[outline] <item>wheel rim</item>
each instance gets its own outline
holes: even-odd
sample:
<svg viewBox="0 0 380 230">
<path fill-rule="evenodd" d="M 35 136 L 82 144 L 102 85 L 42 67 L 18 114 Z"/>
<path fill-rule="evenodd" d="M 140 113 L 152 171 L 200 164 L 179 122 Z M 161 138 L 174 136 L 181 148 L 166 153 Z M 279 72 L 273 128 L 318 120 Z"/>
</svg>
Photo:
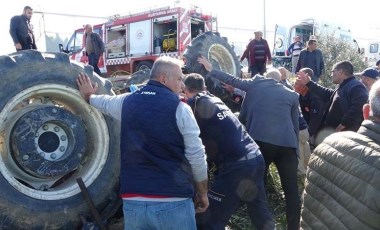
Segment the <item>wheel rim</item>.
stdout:
<svg viewBox="0 0 380 230">
<path fill-rule="evenodd" d="M 226 47 L 220 44 L 215 44 L 210 46 L 209 51 L 209 59 L 213 66 L 215 68 L 233 75 L 236 76 L 237 71 L 233 56 L 231 54 Z"/>
<path fill-rule="evenodd" d="M 67 86 L 56 84 L 43 84 L 28 88 L 19 93 L 9 100 L 0 113 L 0 171 L 9 184 L 22 193 L 30 197 L 43 200 L 54 200 L 67 198 L 81 192 L 75 180 L 81 177 L 87 186 L 91 185 L 101 172 L 107 159 L 108 153 L 109 136 L 106 122 L 102 114 L 87 104 L 80 96 L 78 91 Z M 29 126 L 34 128 L 31 133 L 36 133 L 33 137 L 24 139 L 19 135 L 23 130 L 20 122 L 24 122 L 32 115 L 39 118 L 42 122 L 36 122 Z M 58 165 L 68 166 L 65 171 L 53 170 L 47 170 L 41 173 L 42 168 L 49 164 L 54 165 L 53 169 L 61 169 Z M 32 140 L 35 146 L 24 151 L 21 147 Z M 32 167 L 30 157 L 40 160 Z M 44 121 L 43 116 L 46 111 L 52 111 Z M 64 114 L 59 116 L 56 114 Z"/>
</svg>

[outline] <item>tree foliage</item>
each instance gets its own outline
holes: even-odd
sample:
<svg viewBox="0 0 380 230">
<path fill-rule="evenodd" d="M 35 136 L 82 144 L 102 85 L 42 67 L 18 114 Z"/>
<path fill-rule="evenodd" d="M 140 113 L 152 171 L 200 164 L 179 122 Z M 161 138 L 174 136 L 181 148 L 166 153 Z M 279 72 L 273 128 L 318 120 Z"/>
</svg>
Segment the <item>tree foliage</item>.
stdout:
<svg viewBox="0 0 380 230">
<path fill-rule="evenodd" d="M 366 67 L 363 61 L 364 58 L 362 54 L 359 53 L 358 49 L 353 42 L 348 41 L 344 41 L 335 37 L 334 38 L 334 34 L 321 34 L 318 39 L 318 47 L 322 52 L 325 65 L 324 72 L 320 79 L 320 84 L 326 87 L 331 88 L 337 87 L 332 83 L 331 76 L 331 71 L 334 64 L 343 61 L 349 61 L 353 64 L 354 68 L 354 72 L 360 72 Z"/>
</svg>

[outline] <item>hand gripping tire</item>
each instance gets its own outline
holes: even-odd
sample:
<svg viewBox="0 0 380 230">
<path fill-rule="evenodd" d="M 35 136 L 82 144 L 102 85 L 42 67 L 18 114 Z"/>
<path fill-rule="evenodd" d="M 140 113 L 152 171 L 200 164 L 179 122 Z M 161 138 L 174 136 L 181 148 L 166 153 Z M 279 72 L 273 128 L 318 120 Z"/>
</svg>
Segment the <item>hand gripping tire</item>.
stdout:
<svg viewBox="0 0 380 230">
<path fill-rule="evenodd" d="M 234 76 L 241 77 L 241 67 L 239 62 L 233 49 L 224 38 L 223 38 L 217 33 L 210 32 L 206 32 L 196 37 L 186 49 L 184 54 L 185 60 L 185 71 L 189 73 L 197 73 L 202 75 L 205 79 L 206 84 L 207 88 L 210 92 L 216 96 L 220 97 L 224 101 L 230 99 L 232 95 L 223 88 L 219 80 L 213 78 L 207 77 L 207 72 L 202 65 L 198 63 L 197 58 L 203 56 L 207 58 L 211 61 L 213 68 L 229 73 Z"/>
<path fill-rule="evenodd" d="M 93 74 L 92 68 L 75 62 L 70 62 L 68 54 L 58 53 L 42 53 L 37 51 L 29 50 L 0 56 L 0 190 L 0 229 L 76 229 L 82 225 L 80 215 L 90 216 L 90 212 L 78 185 L 75 180 L 80 177 L 84 182 L 95 206 L 99 212 L 107 208 L 117 200 L 117 193 L 119 177 L 120 162 L 119 141 L 119 123 L 110 117 L 103 115 L 84 101 L 77 90 L 76 79 L 80 72 L 84 72 L 90 77 L 92 81 L 98 83 L 98 94 L 104 94 L 113 95 L 110 82 Z"/>
</svg>

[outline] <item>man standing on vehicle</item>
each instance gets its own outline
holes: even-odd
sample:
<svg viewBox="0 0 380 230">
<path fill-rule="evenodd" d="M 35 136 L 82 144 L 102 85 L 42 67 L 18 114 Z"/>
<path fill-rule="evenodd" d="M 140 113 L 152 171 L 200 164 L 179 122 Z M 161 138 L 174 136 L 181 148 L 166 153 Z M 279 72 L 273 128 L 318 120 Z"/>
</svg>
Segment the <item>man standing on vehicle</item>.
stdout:
<svg viewBox="0 0 380 230">
<path fill-rule="evenodd" d="M 264 177 L 265 163 L 258 146 L 246 131 L 244 127 L 228 107 L 217 97 L 207 92 L 204 79 L 200 74 L 189 74 L 184 81 L 185 87 L 184 91 L 188 98 L 187 102 L 193 110 L 194 114 L 201 131 L 200 136 L 205 146 L 209 162 L 215 164 L 216 170 L 212 183 L 208 192 L 208 196 L 210 201 L 210 205 L 206 212 L 199 215 L 198 221 L 201 226 L 198 230 L 205 229 L 224 229 L 233 213 L 238 209 L 241 201 L 247 204 L 249 216 L 256 229 L 263 229 L 273 230 L 275 226 L 267 204 L 263 178 Z"/>
<path fill-rule="evenodd" d="M 272 60 L 271 53 L 269 46 L 266 40 L 262 38 L 263 33 L 260 31 L 255 31 L 254 33 L 255 37 L 254 39 L 250 41 L 246 49 L 240 59 L 240 63 L 241 62 L 246 58 L 248 58 L 249 66 L 251 73 L 251 77 L 255 76 L 259 72 L 262 76 L 266 71 L 266 65 L 271 63 Z"/>
<path fill-rule="evenodd" d="M 30 22 L 31 18 L 33 14 L 33 9 L 29 6 L 25 6 L 23 10 L 23 14 L 12 17 L 10 23 L 10 31 L 9 31 L 14 43 L 16 50 L 16 51 L 32 49 L 37 49 L 33 32 L 33 27 Z"/>
<path fill-rule="evenodd" d="M 105 48 L 104 43 L 99 35 L 99 34 L 93 32 L 93 28 L 90 24 L 86 24 L 85 27 L 85 46 L 88 57 L 88 59 L 89 65 L 93 66 L 95 72 L 101 77 L 101 73 L 99 68 L 98 67 L 99 58 L 101 57 L 103 53 Z"/>
<path fill-rule="evenodd" d="M 200 131 L 190 107 L 179 99 L 179 94 L 182 90 L 182 77 L 181 62 L 177 59 L 165 56 L 159 58 L 155 61 L 151 70 L 149 82 L 142 88 L 131 94 L 124 94 L 113 96 L 95 95 L 96 88 L 93 88 L 89 78 L 82 73 L 79 77 L 77 82 L 81 95 L 88 102 L 102 112 L 109 114 L 121 122 L 121 170 L 120 174 L 121 194 L 123 205 L 125 228 L 130 230 L 145 229 L 181 229 L 192 230 L 196 229 L 195 218 L 195 212 L 203 212 L 208 208 L 207 185 L 207 165 L 204 148 L 199 137 Z M 194 194 L 193 185 L 194 183 L 198 193 Z"/>
</svg>

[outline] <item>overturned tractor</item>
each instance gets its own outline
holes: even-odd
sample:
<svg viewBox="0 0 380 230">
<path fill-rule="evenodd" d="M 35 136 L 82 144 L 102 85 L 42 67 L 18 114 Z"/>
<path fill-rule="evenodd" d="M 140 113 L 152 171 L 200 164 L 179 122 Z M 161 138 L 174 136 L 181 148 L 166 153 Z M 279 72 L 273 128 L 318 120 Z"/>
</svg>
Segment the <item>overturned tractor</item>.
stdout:
<svg viewBox="0 0 380 230">
<path fill-rule="evenodd" d="M 118 195 L 120 160 L 119 140 L 120 124 L 109 116 L 102 114 L 84 101 L 80 95 L 76 83 L 76 79 L 79 73 L 84 72 L 90 77 L 92 81 L 98 83 L 98 94 L 114 95 L 113 85 L 108 79 L 104 79 L 94 74 L 92 67 L 70 60 L 68 55 L 63 53 L 44 53 L 29 50 L 0 56 L 0 97 L 0 225 L 0 229 L 79 229 L 82 225 L 82 217 L 91 216 L 91 211 L 77 182 L 80 178 L 92 200 L 95 208 L 104 220 L 115 214 L 120 206 Z M 240 76 L 240 66 L 234 52 L 225 39 L 214 33 L 204 33 L 195 39 L 185 54 L 187 71 L 205 75 L 208 89 L 225 100 L 229 100 L 231 94 L 225 91 L 219 81 L 210 79 L 196 60 L 199 55 L 207 56 L 216 68 L 226 71 L 236 76 Z M 137 84 L 147 80 L 148 71 L 135 77 L 129 83 Z"/>
</svg>

